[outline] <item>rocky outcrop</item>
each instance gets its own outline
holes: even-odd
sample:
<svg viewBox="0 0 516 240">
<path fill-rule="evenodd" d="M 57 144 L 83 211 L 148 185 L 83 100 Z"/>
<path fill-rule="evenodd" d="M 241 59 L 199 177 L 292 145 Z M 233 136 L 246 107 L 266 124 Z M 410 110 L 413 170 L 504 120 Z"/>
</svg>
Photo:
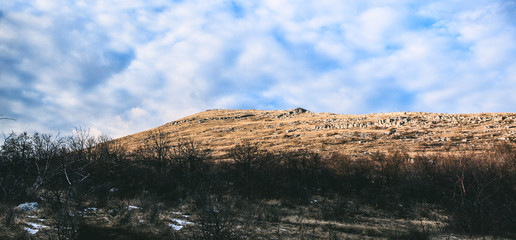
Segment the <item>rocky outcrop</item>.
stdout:
<svg viewBox="0 0 516 240">
<path fill-rule="evenodd" d="M 312 114 L 313 113 L 305 109 L 301 108 L 294 108 L 296 109 L 289 110 L 276 116 L 276 118 L 280 119 L 283 118 L 288 118 L 293 117 L 306 113 Z"/>
</svg>

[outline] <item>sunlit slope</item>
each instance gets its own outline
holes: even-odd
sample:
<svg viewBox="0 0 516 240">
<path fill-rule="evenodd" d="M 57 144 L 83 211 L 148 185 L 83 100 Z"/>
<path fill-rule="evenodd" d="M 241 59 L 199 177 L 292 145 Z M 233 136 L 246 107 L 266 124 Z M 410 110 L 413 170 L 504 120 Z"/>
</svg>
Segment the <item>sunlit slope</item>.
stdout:
<svg viewBox="0 0 516 240">
<path fill-rule="evenodd" d="M 382 113 L 359 115 L 353 115 L 326 113 L 315 113 L 300 108 L 289 110 L 266 111 L 260 110 L 210 110 L 177 120 L 156 128 L 118 139 L 131 150 L 135 150 L 151 134 L 161 133 L 173 142 L 180 138 L 190 138 L 199 143 L 205 148 L 213 150 L 213 156 L 222 156 L 225 151 L 235 145 L 244 141 L 258 143 L 263 148 L 275 151 L 305 149 L 322 153 L 338 152 L 353 155 L 366 155 L 377 151 L 384 152 L 399 150 L 414 154 L 474 152 L 488 151 L 494 144 L 516 140 L 516 113 L 448 114 L 409 112 Z"/>
</svg>

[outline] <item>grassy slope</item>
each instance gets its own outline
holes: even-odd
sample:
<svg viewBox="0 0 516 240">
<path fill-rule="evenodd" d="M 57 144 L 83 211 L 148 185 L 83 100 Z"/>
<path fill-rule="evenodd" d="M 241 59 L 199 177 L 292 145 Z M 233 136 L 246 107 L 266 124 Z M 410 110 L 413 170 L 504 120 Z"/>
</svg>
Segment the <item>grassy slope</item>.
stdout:
<svg viewBox="0 0 516 240">
<path fill-rule="evenodd" d="M 479 153 L 490 149 L 496 141 L 510 141 L 516 139 L 516 113 L 448 114 L 410 112 L 384 113 L 360 115 L 352 115 L 325 113 L 315 113 L 293 109 L 280 111 L 242 110 L 210 110 L 186 117 L 153 129 L 118 139 L 132 149 L 136 149 L 141 142 L 148 136 L 151 131 L 159 131 L 175 139 L 179 137 L 186 137 L 191 138 L 214 151 L 214 156 L 221 156 L 224 151 L 245 140 L 260 143 L 262 147 L 272 150 L 287 150 L 306 149 L 323 153 L 336 152 L 358 155 L 369 154 L 377 151 L 384 152 L 395 150 L 403 150 L 410 154 L 431 153 L 461 153 L 466 152 Z"/>
</svg>

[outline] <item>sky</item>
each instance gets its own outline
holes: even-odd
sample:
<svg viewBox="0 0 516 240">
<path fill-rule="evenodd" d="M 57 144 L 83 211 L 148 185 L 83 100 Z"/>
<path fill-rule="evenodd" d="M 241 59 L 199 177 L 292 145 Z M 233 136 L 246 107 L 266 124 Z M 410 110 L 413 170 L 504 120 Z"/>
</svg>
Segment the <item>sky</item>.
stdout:
<svg viewBox="0 0 516 240">
<path fill-rule="evenodd" d="M 448 0 L 444 1 L 408 0 L 320 0 L 316 1 L 260 0 L 209 0 L 15 0 L 0 2 L 0 117 L 8 117 L 16 120 L 0 120 L 0 131 L 5 134 L 16 132 L 70 133 L 75 128 L 89 129 L 93 133 L 119 137 L 152 128 L 207 109 L 256 109 L 271 110 L 301 107 L 316 112 L 329 112 L 345 114 L 410 111 L 449 113 L 516 112 L 516 0 Z"/>
</svg>

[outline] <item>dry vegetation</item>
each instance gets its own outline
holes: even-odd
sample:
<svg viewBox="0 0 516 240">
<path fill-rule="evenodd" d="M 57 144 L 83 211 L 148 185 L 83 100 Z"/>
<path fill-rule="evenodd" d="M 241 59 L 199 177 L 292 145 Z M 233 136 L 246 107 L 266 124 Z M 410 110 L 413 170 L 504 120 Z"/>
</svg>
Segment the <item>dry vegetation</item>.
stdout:
<svg viewBox="0 0 516 240">
<path fill-rule="evenodd" d="M 507 141 L 512 142 L 516 141 L 516 113 L 450 114 L 420 113 L 412 112 L 384 113 L 360 115 L 349 115 L 325 113 L 315 113 L 299 108 L 290 110 L 274 111 L 248 110 L 210 110 L 175 121 L 148 131 L 158 131 L 173 139 L 189 137 L 211 149 L 215 158 L 221 156 L 230 148 L 243 141 L 258 143 L 265 148 L 276 151 L 292 151 L 301 149 L 320 152 L 324 156 L 336 152 L 349 155 L 358 155 L 369 154 L 379 151 L 385 153 L 394 149 L 401 150 L 411 155 L 453 153 L 484 153 L 498 143 Z M 122 143 L 126 144 L 129 150 L 135 149 L 145 140 L 149 132 L 145 131 L 119 139 Z"/>
<path fill-rule="evenodd" d="M 85 130 L 71 137 L 52 137 L 48 135 L 11 134 L 0 148 L 0 239 L 472 239 L 510 239 L 516 236 L 516 147 L 513 142 L 514 114 L 446 115 L 420 113 L 398 113 L 355 116 L 311 113 L 301 108 L 287 111 L 270 111 L 212 110 L 173 122 L 158 128 L 116 140 L 89 137 Z M 28 211 L 18 205 L 24 202 L 39 202 L 39 209 Z"/>
</svg>

